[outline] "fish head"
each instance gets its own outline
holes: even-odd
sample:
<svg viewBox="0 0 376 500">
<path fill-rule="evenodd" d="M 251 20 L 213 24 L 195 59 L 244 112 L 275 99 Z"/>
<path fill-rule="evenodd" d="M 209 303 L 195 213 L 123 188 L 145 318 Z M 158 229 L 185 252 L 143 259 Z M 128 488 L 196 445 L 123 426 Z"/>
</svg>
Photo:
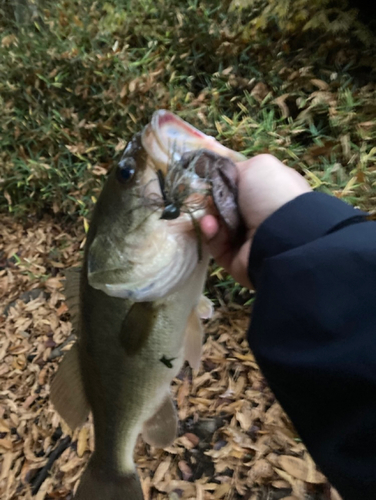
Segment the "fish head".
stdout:
<svg viewBox="0 0 376 500">
<path fill-rule="evenodd" d="M 89 285 L 104 292 L 108 295 L 134 301 L 152 301 L 165 297 L 183 285 L 201 260 L 209 260 L 208 250 L 201 244 L 198 225 L 195 221 L 206 214 L 207 183 L 191 169 L 181 168 L 181 159 L 187 153 L 201 149 L 207 149 L 236 161 L 244 160 L 243 156 L 219 144 L 215 139 L 204 134 L 170 112 L 162 110 L 156 112 L 141 134 L 137 134 L 127 146 L 120 160 L 111 170 L 95 208 L 87 239 L 85 263 Z"/>
<path fill-rule="evenodd" d="M 154 213 L 145 204 L 144 196 L 146 187 L 152 183 L 155 172 L 150 166 L 147 153 L 143 147 L 140 133 L 134 136 L 125 149 L 119 161 L 114 164 L 110 171 L 94 209 L 87 238 L 85 263 L 89 284 L 94 288 L 109 292 L 112 286 L 129 281 L 132 275 L 134 265 L 137 265 L 137 250 L 143 248 L 143 242 L 147 240 L 151 225 L 148 217 L 154 219 Z M 115 291 L 109 295 L 119 296 Z"/>
</svg>

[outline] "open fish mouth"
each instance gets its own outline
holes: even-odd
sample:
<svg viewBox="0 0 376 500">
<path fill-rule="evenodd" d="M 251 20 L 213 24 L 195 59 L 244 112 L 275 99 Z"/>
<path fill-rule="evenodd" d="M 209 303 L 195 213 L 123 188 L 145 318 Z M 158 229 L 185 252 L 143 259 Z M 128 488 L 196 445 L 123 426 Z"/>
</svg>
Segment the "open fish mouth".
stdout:
<svg viewBox="0 0 376 500">
<path fill-rule="evenodd" d="M 150 122 L 144 129 L 142 133 L 142 144 L 156 167 L 166 174 L 169 164 L 180 161 L 183 154 L 200 149 L 206 149 L 237 162 L 246 160 L 244 156 L 222 145 L 213 136 L 208 136 L 169 111 L 163 110 L 159 110 L 154 113 Z"/>
<path fill-rule="evenodd" d="M 213 137 L 205 134 L 169 111 L 163 110 L 158 110 L 153 115 L 150 122 L 143 130 L 141 136 L 141 142 L 148 156 L 149 168 L 149 174 L 155 178 L 153 172 L 157 172 L 159 183 L 150 183 L 144 192 L 146 201 L 149 197 L 154 200 L 156 195 L 164 207 L 161 218 L 178 221 L 181 226 L 185 220 L 191 228 L 189 218 L 179 215 L 194 213 L 199 218 L 205 215 L 210 189 L 210 182 L 196 173 L 194 162 L 188 164 L 185 160 L 189 155 L 200 150 L 205 150 L 235 162 L 244 161 L 246 157 L 222 145 Z"/>
</svg>

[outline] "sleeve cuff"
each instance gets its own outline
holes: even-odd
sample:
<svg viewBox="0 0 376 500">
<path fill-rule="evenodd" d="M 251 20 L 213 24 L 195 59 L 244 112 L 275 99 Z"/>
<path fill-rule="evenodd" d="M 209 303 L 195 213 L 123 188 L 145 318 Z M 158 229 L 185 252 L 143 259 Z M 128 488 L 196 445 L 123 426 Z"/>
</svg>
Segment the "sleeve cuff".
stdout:
<svg viewBox="0 0 376 500">
<path fill-rule="evenodd" d="M 302 195 L 287 203 L 265 220 L 257 230 L 252 244 L 249 261 L 249 276 L 252 283 L 257 286 L 258 278 L 264 260 L 310 242 L 338 229 L 344 225 L 366 220 L 367 214 L 357 209 L 332 196 L 315 192 L 310 192 Z"/>
</svg>

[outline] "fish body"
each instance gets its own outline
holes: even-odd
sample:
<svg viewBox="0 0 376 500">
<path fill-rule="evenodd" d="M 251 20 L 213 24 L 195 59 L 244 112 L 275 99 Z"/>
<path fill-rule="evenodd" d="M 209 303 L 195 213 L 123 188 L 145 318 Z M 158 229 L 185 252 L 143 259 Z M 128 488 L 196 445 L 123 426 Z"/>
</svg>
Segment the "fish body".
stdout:
<svg viewBox="0 0 376 500">
<path fill-rule="evenodd" d="M 140 432 L 147 443 L 162 448 L 169 445 L 176 436 L 177 418 L 170 392 L 171 381 L 179 372 L 186 359 L 197 369 L 201 353 L 202 333 L 200 318 L 210 316 L 210 306 L 202 294 L 209 258 L 208 250 L 204 247 L 197 253 L 197 235 L 192 225 L 192 213 L 181 213 L 172 219 L 162 218 L 166 200 L 158 180 L 158 170 L 167 175 L 172 156 L 205 147 L 238 160 L 243 159 L 168 112 L 158 111 L 143 132 L 132 139 L 119 162 L 110 173 L 95 207 L 87 237 L 82 271 L 73 273 L 67 284 L 67 304 L 78 315 L 72 319 L 77 330 L 77 342 L 64 358 L 51 387 L 51 398 L 57 410 L 72 429 L 81 425 L 91 410 L 94 419 L 95 450 L 83 475 L 75 496 L 75 500 L 143 500 L 142 490 L 133 459 L 134 446 Z M 184 172 L 188 199 L 203 183 L 196 174 Z M 203 215 L 206 209 L 203 204 L 196 212 Z"/>
</svg>

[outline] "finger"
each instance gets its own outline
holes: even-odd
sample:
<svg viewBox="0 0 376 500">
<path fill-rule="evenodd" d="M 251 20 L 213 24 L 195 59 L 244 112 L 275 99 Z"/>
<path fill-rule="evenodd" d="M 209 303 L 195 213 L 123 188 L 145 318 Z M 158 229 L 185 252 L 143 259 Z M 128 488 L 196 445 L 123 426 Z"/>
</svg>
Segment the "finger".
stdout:
<svg viewBox="0 0 376 500">
<path fill-rule="evenodd" d="M 248 288 L 252 287 L 247 275 L 248 262 L 251 244 L 250 240 L 246 241 L 240 248 L 235 248 L 232 241 L 229 236 L 228 230 L 212 215 L 207 215 L 199 222 L 211 254 L 217 263 L 233 276 L 236 281 Z"/>
<path fill-rule="evenodd" d="M 228 271 L 234 278 L 237 282 L 249 289 L 253 288 L 248 276 L 247 269 L 248 271 L 248 265 L 251 246 L 252 241 L 249 238 L 240 248 L 237 253 L 235 257 L 232 259 L 230 267 Z"/>
<path fill-rule="evenodd" d="M 206 215 L 201 219 L 200 223 L 201 229 L 205 238 L 208 242 L 215 237 L 219 230 L 219 223 L 217 219 L 212 215 Z"/>
<path fill-rule="evenodd" d="M 229 269 L 231 262 L 236 251 L 233 246 L 233 243 L 225 226 L 213 216 L 207 216 L 202 219 L 201 224 L 210 253 L 217 263 L 226 269 Z"/>
</svg>

